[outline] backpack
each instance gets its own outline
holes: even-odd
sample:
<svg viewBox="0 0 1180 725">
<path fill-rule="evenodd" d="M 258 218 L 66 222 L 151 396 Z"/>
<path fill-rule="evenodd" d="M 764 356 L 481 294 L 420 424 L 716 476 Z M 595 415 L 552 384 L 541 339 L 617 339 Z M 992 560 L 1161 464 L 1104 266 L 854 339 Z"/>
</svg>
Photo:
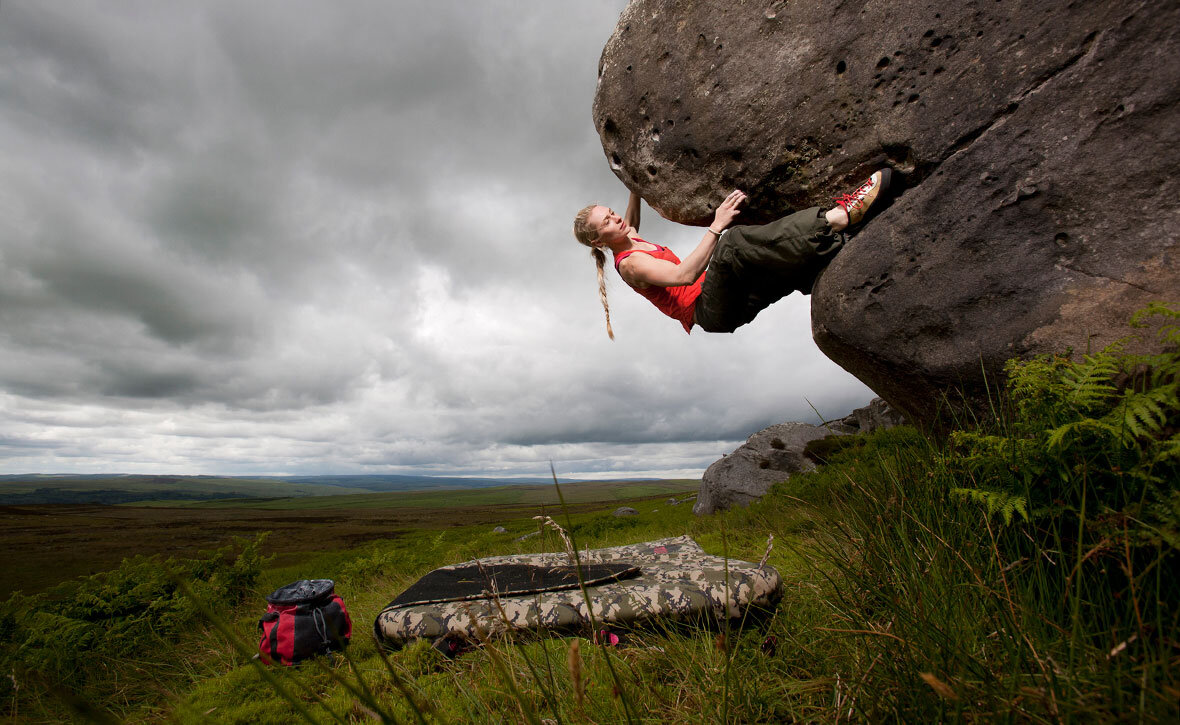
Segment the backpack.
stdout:
<svg viewBox="0 0 1180 725">
<path fill-rule="evenodd" d="M 266 598 L 268 604 L 267 613 L 257 622 L 260 631 L 259 650 L 262 660 L 268 664 L 278 663 L 289 666 L 309 657 L 344 649 L 349 642 L 352 627 L 350 617 L 340 596 L 334 593 L 334 581 L 326 579 L 298 581 L 279 588 Z"/>
</svg>

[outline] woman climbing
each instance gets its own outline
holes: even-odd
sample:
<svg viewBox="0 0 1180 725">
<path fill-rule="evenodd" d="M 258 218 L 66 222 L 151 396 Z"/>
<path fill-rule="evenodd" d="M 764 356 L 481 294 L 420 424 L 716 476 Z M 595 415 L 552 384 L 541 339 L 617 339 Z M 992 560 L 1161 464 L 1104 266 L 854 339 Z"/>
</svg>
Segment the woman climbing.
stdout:
<svg viewBox="0 0 1180 725">
<path fill-rule="evenodd" d="M 837 205 L 826 210 L 816 207 L 794 213 L 769 224 L 730 227 L 747 195 L 736 189 L 723 201 L 698 246 L 682 261 L 667 248 L 637 237 L 640 220 L 640 197 L 633 191 L 623 217 L 601 204 L 584 207 L 574 218 L 574 235 L 579 242 L 590 247 L 597 266 L 600 298 L 605 311 L 608 335 L 614 339 L 605 286 L 605 248 L 613 252 L 615 268 L 626 283 L 667 315 L 680 322 L 687 333 L 695 325 L 708 332 L 731 332 L 752 320 L 761 310 L 796 290 L 808 295 L 817 276 L 844 244 L 844 229 L 862 222 L 871 210 L 880 207 L 890 188 L 892 174 L 888 168 L 876 172 L 855 191 L 837 198 Z"/>
</svg>

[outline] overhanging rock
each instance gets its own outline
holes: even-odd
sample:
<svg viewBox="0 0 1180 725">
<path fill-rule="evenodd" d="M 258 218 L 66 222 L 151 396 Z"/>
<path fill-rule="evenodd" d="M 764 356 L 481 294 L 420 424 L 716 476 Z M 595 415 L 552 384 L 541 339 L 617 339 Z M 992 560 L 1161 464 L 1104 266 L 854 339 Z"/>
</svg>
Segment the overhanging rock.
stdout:
<svg viewBox="0 0 1180 725">
<path fill-rule="evenodd" d="M 743 222 L 767 221 L 789 210 L 818 204 L 855 185 L 873 168 L 887 165 L 906 175 L 907 192 L 852 239 L 814 286 L 812 304 L 813 334 L 822 351 L 916 421 L 931 420 L 941 395 L 956 388 L 979 400 L 1011 356 L 1098 348 L 1125 334 L 1125 320 L 1148 301 L 1180 299 L 1180 268 L 1175 229 L 1180 221 L 1180 62 L 1180 4 L 1037 2 L 927 2 L 916 0 L 863 4 L 826 1 L 633 0 L 603 52 L 593 118 L 615 175 L 667 218 L 687 224 L 706 224 L 729 189 L 741 188 L 751 194 Z"/>
</svg>

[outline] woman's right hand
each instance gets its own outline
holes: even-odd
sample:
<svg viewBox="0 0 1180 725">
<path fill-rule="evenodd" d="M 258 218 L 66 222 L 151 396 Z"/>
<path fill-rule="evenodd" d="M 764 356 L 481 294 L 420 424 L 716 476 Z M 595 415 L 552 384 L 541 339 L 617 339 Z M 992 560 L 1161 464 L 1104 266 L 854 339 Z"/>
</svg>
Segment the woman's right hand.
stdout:
<svg viewBox="0 0 1180 725">
<path fill-rule="evenodd" d="M 733 221 L 740 211 L 737 207 L 747 199 L 746 194 L 739 190 L 733 190 L 726 198 L 718 208 L 715 213 L 714 221 L 710 226 L 711 229 L 720 232 L 727 228 Z"/>
</svg>

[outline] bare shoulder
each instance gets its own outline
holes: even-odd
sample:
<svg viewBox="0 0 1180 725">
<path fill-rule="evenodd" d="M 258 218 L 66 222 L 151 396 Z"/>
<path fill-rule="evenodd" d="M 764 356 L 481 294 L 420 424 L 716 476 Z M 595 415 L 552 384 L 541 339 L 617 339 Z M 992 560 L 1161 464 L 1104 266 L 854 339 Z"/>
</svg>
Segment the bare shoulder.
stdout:
<svg viewBox="0 0 1180 725">
<path fill-rule="evenodd" d="M 633 287 L 640 288 L 650 286 L 649 274 L 654 268 L 667 263 L 650 255 L 646 249 L 635 249 L 617 264 L 617 269 L 624 280 Z"/>
</svg>

